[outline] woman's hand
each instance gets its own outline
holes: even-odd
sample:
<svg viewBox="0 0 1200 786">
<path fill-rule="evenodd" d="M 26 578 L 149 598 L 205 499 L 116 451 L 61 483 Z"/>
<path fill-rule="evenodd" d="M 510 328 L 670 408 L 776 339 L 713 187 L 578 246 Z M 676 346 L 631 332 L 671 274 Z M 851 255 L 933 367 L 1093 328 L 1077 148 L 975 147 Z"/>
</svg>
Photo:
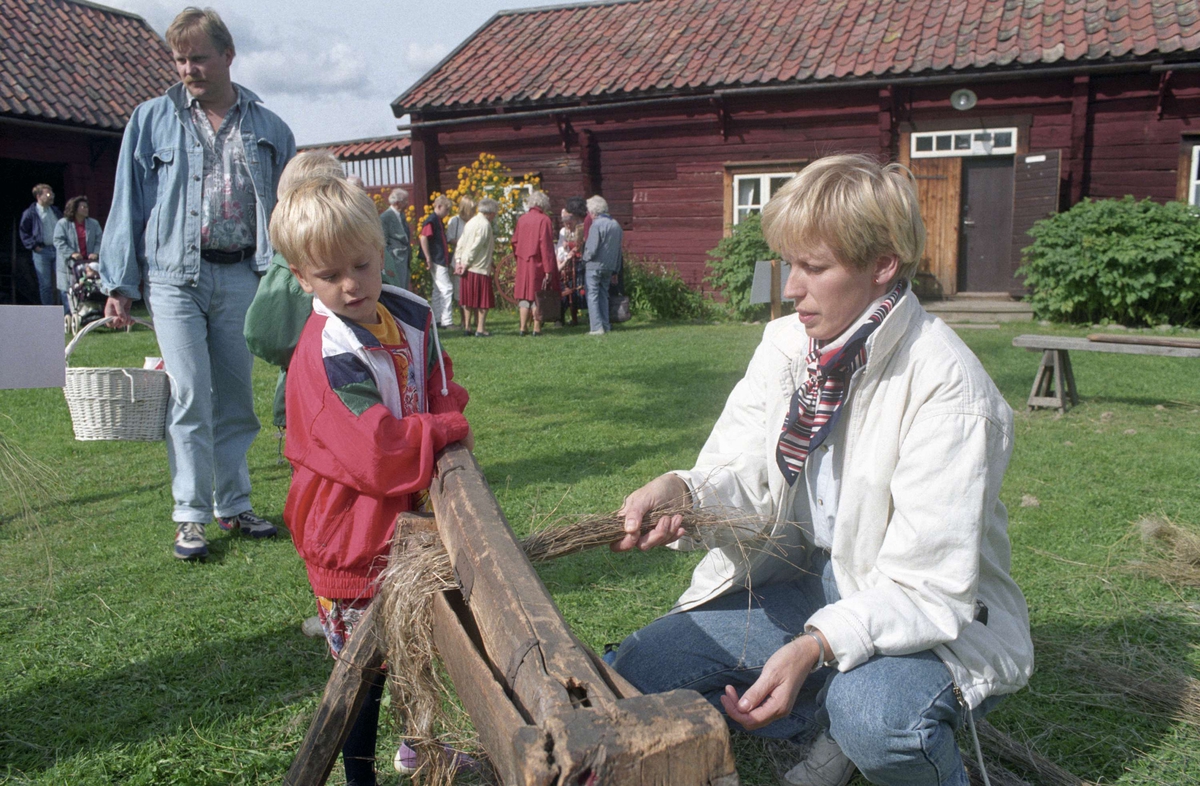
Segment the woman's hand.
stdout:
<svg viewBox="0 0 1200 786">
<path fill-rule="evenodd" d="M 472 428 L 468 424 L 468 431 L 465 437 L 459 441 L 469 451 L 473 453 L 475 445 L 475 440 Z"/>
<path fill-rule="evenodd" d="M 676 540 L 684 533 L 681 515 L 663 516 L 654 524 L 654 528 L 640 535 L 642 521 L 651 510 L 672 505 L 687 504 L 690 500 L 688 487 L 681 478 L 672 474 L 664 474 L 627 496 L 617 515 L 624 517 L 625 536 L 611 545 L 611 549 L 617 552 L 630 550 L 636 546 L 643 551 Z"/>
<path fill-rule="evenodd" d="M 721 703 L 727 715 L 748 730 L 756 730 L 784 717 L 790 713 L 800 689 L 809 675 L 818 666 L 819 650 L 815 641 L 809 636 L 800 636 L 777 650 L 767 661 L 758 680 L 739 698 L 733 686 L 727 685 Z"/>
<path fill-rule="evenodd" d="M 69 258 L 72 260 L 78 261 L 78 260 L 82 259 L 82 256 L 77 252 L 71 254 Z"/>
</svg>

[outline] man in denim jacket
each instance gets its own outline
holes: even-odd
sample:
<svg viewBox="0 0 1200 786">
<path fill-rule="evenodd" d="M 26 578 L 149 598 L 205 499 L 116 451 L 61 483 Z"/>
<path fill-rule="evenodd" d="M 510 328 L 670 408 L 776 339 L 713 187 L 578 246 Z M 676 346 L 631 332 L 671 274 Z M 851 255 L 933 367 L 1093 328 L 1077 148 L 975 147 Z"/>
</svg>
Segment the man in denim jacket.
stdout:
<svg viewBox="0 0 1200 786">
<path fill-rule="evenodd" d="M 254 412 L 251 384 L 252 358 L 242 337 L 245 314 L 272 256 L 268 228 L 279 176 L 296 149 L 291 130 L 251 92 L 231 82 L 229 68 L 236 52 L 228 30 L 215 11 L 189 8 L 175 18 L 166 35 L 181 82 L 133 111 L 122 142 L 112 209 L 100 256 L 102 290 L 109 295 L 105 313 L 119 326 L 129 323 L 129 303 L 143 294 L 153 316 L 158 341 L 172 385 L 166 436 L 176 524 L 174 555 L 185 560 L 207 556 L 204 527 L 215 514 L 221 527 L 257 538 L 275 536 L 276 526 L 253 514 L 246 454 L 260 427 Z"/>
</svg>

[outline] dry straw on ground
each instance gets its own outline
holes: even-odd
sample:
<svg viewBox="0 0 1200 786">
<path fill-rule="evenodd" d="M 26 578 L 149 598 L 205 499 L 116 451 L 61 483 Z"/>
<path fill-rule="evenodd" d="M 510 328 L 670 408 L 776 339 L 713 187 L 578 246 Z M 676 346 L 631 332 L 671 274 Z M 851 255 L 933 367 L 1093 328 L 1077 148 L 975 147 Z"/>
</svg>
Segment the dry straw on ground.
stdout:
<svg viewBox="0 0 1200 786">
<path fill-rule="evenodd" d="M 1200 587 L 1200 533 L 1195 528 L 1182 525 L 1163 515 L 1149 515 L 1141 518 L 1135 525 L 1135 530 L 1149 551 L 1147 560 L 1130 565 L 1132 570 L 1158 579 L 1166 583 L 1179 586 Z"/>
</svg>

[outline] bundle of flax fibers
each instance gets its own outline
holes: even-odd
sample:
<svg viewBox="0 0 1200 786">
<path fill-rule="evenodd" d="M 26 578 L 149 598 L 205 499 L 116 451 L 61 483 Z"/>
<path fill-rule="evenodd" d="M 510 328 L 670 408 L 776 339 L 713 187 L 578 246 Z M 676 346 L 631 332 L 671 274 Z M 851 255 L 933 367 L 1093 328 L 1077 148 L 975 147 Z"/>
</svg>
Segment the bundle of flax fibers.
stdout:
<svg viewBox="0 0 1200 786">
<path fill-rule="evenodd" d="M 466 737 L 453 723 L 451 689 L 438 671 L 432 628 L 432 602 L 436 593 L 458 588 L 450 560 L 436 532 L 426 530 L 397 534 L 404 539 L 404 555 L 381 575 L 378 596 L 380 618 L 388 621 L 377 629 L 384 639 L 388 665 L 388 683 L 397 720 L 410 744 L 421 753 L 422 767 L 417 776 L 426 784 L 451 784 L 455 775 L 452 759 L 443 753 L 442 743 Z M 646 518 L 641 531 L 648 531 L 662 516 L 681 515 L 686 534 L 703 545 L 718 542 L 748 552 L 770 548 L 769 527 L 762 519 L 722 510 L 700 509 L 683 505 L 655 510 Z M 624 536 L 624 518 L 614 513 L 570 519 L 561 518 L 523 539 L 520 544 L 532 563 L 544 562 L 611 544 Z M 986 723 L 979 723 L 981 741 L 990 758 L 1012 763 L 1042 775 L 1041 783 L 1057 786 L 1088 786 L 1086 782 L 1072 775 Z M 1003 770 L 999 779 L 991 779 L 994 786 L 1021 783 Z"/>
</svg>

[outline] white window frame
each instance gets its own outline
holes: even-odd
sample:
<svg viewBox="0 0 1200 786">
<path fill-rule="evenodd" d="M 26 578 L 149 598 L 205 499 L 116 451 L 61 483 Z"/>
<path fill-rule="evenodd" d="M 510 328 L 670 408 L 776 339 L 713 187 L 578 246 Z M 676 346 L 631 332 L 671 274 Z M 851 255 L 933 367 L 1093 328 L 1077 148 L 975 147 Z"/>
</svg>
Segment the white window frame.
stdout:
<svg viewBox="0 0 1200 786">
<path fill-rule="evenodd" d="M 745 210 L 748 216 L 751 212 L 759 213 L 773 194 L 770 190 L 770 179 L 784 177 L 790 180 L 799 173 L 795 171 L 770 171 L 766 172 L 739 174 L 732 175 L 732 188 L 733 224 L 737 225 L 741 219 L 741 212 Z M 765 198 L 760 204 L 752 205 L 743 205 L 738 202 L 740 182 L 758 180 L 760 198 L 765 194 Z"/>
<path fill-rule="evenodd" d="M 912 133 L 910 141 L 910 158 L 967 157 L 982 156 L 1015 155 L 1017 151 L 1018 135 L 1018 127 L 987 128 L 970 128 Z M 998 147 L 990 143 L 994 136 L 1009 132 L 1011 144 L 1003 147 Z M 918 150 L 918 140 L 932 140 L 931 150 Z M 961 137 L 967 135 L 967 147 L 963 147 Z M 939 148 L 940 142 L 945 144 Z"/>
<path fill-rule="evenodd" d="M 1200 144 L 1194 144 L 1191 149 L 1191 160 L 1188 191 L 1188 205 L 1200 205 Z"/>
</svg>

